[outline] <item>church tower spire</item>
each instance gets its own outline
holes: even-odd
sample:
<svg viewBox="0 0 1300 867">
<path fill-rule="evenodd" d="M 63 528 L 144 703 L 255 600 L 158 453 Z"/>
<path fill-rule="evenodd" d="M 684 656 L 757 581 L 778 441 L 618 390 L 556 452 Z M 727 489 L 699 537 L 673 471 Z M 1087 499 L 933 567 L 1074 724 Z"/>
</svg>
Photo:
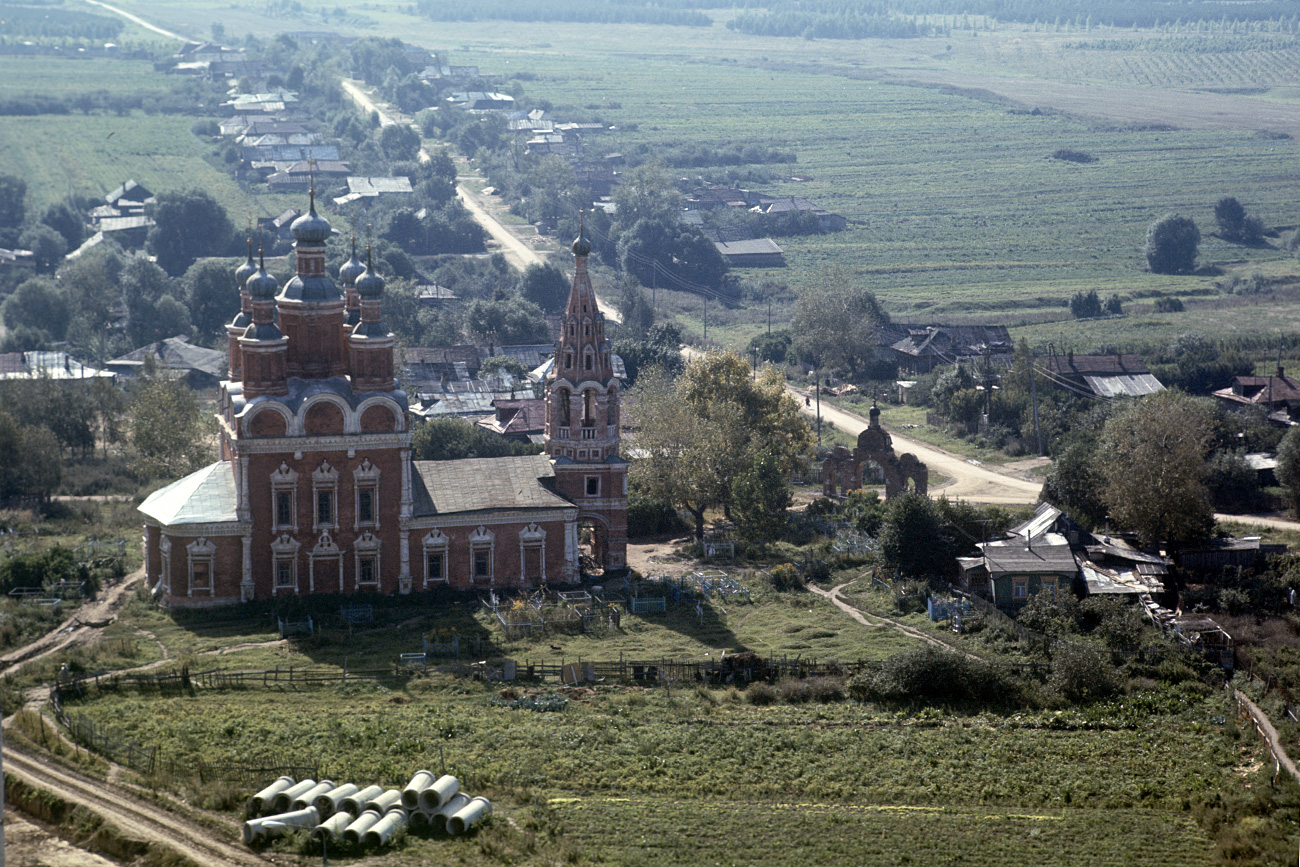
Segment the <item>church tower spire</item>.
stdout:
<svg viewBox="0 0 1300 867">
<path fill-rule="evenodd" d="M 605 333 L 606 320 L 592 286 L 587 263 L 591 247 L 580 216 L 580 232 L 572 247 L 575 258 L 573 283 L 561 324 L 561 333 L 550 373 L 546 380 L 546 451 L 553 461 L 558 492 L 579 506 L 579 521 L 587 521 L 595 533 L 597 559 L 608 569 L 622 569 L 626 562 L 627 465 L 620 455 L 620 380 L 615 375 L 610 343 Z"/>
</svg>

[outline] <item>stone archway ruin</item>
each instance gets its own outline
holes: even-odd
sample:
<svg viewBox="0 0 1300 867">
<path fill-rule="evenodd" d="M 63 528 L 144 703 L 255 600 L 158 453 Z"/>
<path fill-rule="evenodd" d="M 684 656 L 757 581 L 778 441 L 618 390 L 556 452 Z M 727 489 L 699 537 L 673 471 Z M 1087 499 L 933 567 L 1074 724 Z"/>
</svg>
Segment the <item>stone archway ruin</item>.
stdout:
<svg viewBox="0 0 1300 867">
<path fill-rule="evenodd" d="M 822 473 L 823 495 L 830 497 L 842 496 L 862 487 L 862 471 L 864 463 L 873 462 L 882 468 L 885 482 L 885 498 L 890 499 L 907 491 L 909 479 L 913 484 L 917 493 L 924 495 L 928 494 L 928 467 L 912 453 L 895 454 L 890 436 L 879 424 L 880 409 L 874 403 L 870 410 L 868 427 L 859 435 L 856 448 L 851 451 L 843 446 L 836 447 L 823 463 Z"/>
</svg>

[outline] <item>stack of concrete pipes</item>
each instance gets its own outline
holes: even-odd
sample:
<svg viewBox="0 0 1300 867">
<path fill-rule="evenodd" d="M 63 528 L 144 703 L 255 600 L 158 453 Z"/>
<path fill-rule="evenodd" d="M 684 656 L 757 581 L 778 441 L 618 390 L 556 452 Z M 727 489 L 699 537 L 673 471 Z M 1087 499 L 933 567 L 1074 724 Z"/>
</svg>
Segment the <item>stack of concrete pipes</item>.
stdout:
<svg viewBox="0 0 1300 867">
<path fill-rule="evenodd" d="M 455 835 L 465 833 L 492 813 L 491 802 L 483 797 L 471 797 L 459 791 L 459 781 L 450 774 L 435 778 L 431 772 L 423 770 L 416 773 L 404 788 L 385 790 L 376 784 L 363 789 L 353 784 L 336 785 L 333 781 L 296 780 L 285 775 L 250 798 L 246 808 L 251 817 L 243 826 L 243 838 L 246 843 L 253 844 L 286 834 L 295 829 L 308 829 L 315 839 L 373 848 L 387 845 L 410 825 L 413 829 L 432 828 Z"/>
</svg>

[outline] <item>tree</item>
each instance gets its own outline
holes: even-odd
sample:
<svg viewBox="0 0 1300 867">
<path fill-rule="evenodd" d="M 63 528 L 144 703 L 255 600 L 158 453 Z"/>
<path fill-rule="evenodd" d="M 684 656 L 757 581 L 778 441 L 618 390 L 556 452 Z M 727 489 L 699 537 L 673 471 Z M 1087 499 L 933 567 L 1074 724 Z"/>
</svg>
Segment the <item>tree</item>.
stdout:
<svg viewBox="0 0 1300 867">
<path fill-rule="evenodd" d="M 35 495 L 44 501 L 53 491 L 61 479 L 61 455 L 58 440 L 49 429 L 43 426 L 21 425 L 9 414 L 0 411 L 0 505 L 11 497 Z"/>
<path fill-rule="evenodd" d="M 419 134 L 413 129 L 405 124 L 399 124 L 395 123 L 381 128 L 378 137 L 378 143 L 381 151 L 388 160 L 413 160 L 417 157 L 421 143 Z"/>
<path fill-rule="evenodd" d="M 1245 209 L 1235 197 L 1223 197 L 1215 204 L 1214 213 L 1220 236 L 1229 240 L 1237 240 L 1241 238 L 1246 215 Z"/>
<path fill-rule="evenodd" d="M 1106 516 L 1106 507 L 1101 498 L 1102 479 L 1096 470 L 1098 445 L 1095 437 L 1077 433 L 1064 442 L 1056 452 L 1054 461 L 1046 477 L 1039 501 L 1050 503 L 1068 514 L 1081 525 L 1087 528 L 1099 526 Z"/>
<path fill-rule="evenodd" d="M 465 458 L 478 458 L 538 454 L 541 450 L 540 445 L 509 441 L 466 420 L 457 418 L 427 420 L 414 429 L 412 436 L 412 457 L 417 460 L 455 460 Z"/>
<path fill-rule="evenodd" d="M 135 472 L 142 479 L 181 477 L 200 468 L 209 457 L 205 442 L 205 423 L 198 399 L 182 379 L 172 378 L 147 365 L 131 396 L 128 414 L 130 442 L 134 452 L 132 464 Z"/>
<path fill-rule="evenodd" d="M 239 296 L 231 264 L 226 261 L 209 259 L 197 262 L 187 270 L 183 279 L 184 293 L 188 301 L 190 318 L 198 337 L 210 346 L 223 337 L 224 326 L 232 321 L 239 309 Z"/>
<path fill-rule="evenodd" d="M 25 197 L 27 189 L 26 181 L 16 175 L 0 174 L 0 228 L 14 228 L 22 225 L 25 218 Z"/>
<path fill-rule="evenodd" d="M 51 272 L 60 264 L 69 247 L 62 236 L 52 228 L 42 223 L 38 223 L 25 229 L 20 236 L 19 243 L 22 247 L 33 252 L 36 268 L 40 272 Z"/>
<path fill-rule="evenodd" d="M 675 187 L 672 177 L 661 163 L 647 162 L 624 173 L 613 192 L 612 198 L 616 206 L 615 210 L 618 226 L 625 230 L 642 220 L 663 221 L 672 224 L 678 223 L 683 201 L 681 193 Z"/>
<path fill-rule="evenodd" d="M 792 329 L 796 335 L 795 346 L 802 359 L 819 366 L 834 366 L 848 371 L 851 377 L 857 377 L 874 358 L 876 347 L 876 332 L 879 326 L 889 321 L 874 294 L 856 282 L 845 268 L 834 267 L 821 270 L 798 290 Z"/>
<path fill-rule="evenodd" d="M 881 556 L 885 565 L 908 575 L 921 576 L 948 574 L 953 570 L 953 541 L 951 533 L 943 520 L 938 507 L 930 498 L 912 491 L 886 501 L 885 514 L 879 538 Z"/>
<path fill-rule="evenodd" d="M 1213 524 L 1210 498 L 1205 483 L 1205 459 L 1211 447 L 1213 431 L 1210 413 L 1200 402 L 1180 392 L 1168 390 L 1135 401 L 1106 422 L 1101 441 L 1099 476 L 1103 479 L 1102 498 L 1111 515 L 1122 525 L 1135 531 L 1144 544 L 1179 543 L 1205 537 Z"/>
<path fill-rule="evenodd" d="M 527 300 L 535 304 L 547 313 L 558 313 L 564 310 L 570 290 L 569 282 L 561 271 L 554 265 L 549 263 L 542 265 L 530 264 L 524 272 L 520 285 L 521 294 Z"/>
<path fill-rule="evenodd" d="M 634 385 L 643 372 L 657 366 L 674 379 L 685 369 L 685 361 L 681 353 L 681 338 L 679 329 L 673 323 L 657 323 L 648 329 L 644 338 L 640 339 L 621 337 L 613 343 L 613 350 L 624 362 L 627 385 Z"/>
<path fill-rule="evenodd" d="M 176 326 L 174 312 L 168 309 L 169 321 L 163 321 L 160 317 L 159 305 L 164 297 L 171 296 L 174 302 L 172 281 L 163 269 L 144 259 L 132 258 L 122 269 L 120 281 L 121 295 L 126 306 L 128 317 L 127 333 L 136 347 L 175 335 L 179 332 L 164 330 Z M 188 335 L 188 313 L 183 331 Z"/>
<path fill-rule="evenodd" d="M 53 229 L 61 235 L 69 249 L 74 249 L 80 245 L 85 238 L 86 230 L 86 224 L 83 214 L 72 201 L 64 200 L 48 207 L 41 218 L 41 222 Z"/>
<path fill-rule="evenodd" d="M 633 276 L 644 285 L 672 285 L 679 289 L 681 283 L 691 283 L 710 288 L 719 286 L 728 267 L 714 244 L 697 227 L 682 225 L 675 217 L 671 220 L 664 218 L 639 220 L 620 235 L 618 254 L 622 270 Z"/>
<path fill-rule="evenodd" d="M 1194 271 L 1201 235 L 1193 219 L 1179 215 L 1169 214 L 1149 225 L 1144 253 L 1151 272 L 1161 274 L 1175 274 L 1188 273 Z"/>
<path fill-rule="evenodd" d="M 503 345 L 537 343 L 548 339 L 549 330 L 540 307 L 517 296 L 498 300 L 475 300 L 465 307 L 465 327 L 469 333 L 496 346 Z"/>
<path fill-rule="evenodd" d="M 782 468 L 776 456 L 767 448 L 756 453 L 749 468 L 736 478 L 732 485 L 734 505 L 734 512 L 740 536 L 747 541 L 761 544 L 778 539 L 786 529 L 788 521 L 787 511 L 793 502 L 788 483 L 788 474 Z"/>
<path fill-rule="evenodd" d="M 170 276 L 181 276 L 199 257 L 227 255 L 230 251 L 233 228 L 224 208 L 204 190 L 159 193 L 151 214 L 157 224 L 150 231 L 147 241 L 148 248 L 157 258 L 158 263 Z"/>
<path fill-rule="evenodd" d="M 7 329 L 15 330 L 26 327 L 40 332 L 53 341 L 63 341 L 72 317 L 72 308 L 67 295 L 58 284 L 47 278 L 38 277 L 24 281 L 5 302 L 2 309 L 4 323 Z"/>
<path fill-rule="evenodd" d="M 1275 473 L 1280 484 L 1287 489 L 1291 499 L 1292 509 L 1295 514 L 1300 515 L 1300 427 L 1290 427 L 1279 444 L 1277 452 L 1277 467 Z"/>
</svg>

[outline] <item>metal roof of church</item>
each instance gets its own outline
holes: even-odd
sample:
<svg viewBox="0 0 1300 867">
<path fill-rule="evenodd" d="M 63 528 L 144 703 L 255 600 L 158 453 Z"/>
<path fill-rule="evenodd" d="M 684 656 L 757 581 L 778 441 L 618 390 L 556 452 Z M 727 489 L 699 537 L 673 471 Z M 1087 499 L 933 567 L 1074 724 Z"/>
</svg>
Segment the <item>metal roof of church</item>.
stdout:
<svg viewBox="0 0 1300 867">
<path fill-rule="evenodd" d="M 544 509 L 572 507 L 571 503 L 545 487 L 541 479 L 554 478 L 554 470 L 547 455 L 539 455 L 435 461 L 413 461 L 413 512 L 417 516 L 502 509 Z"/>
<path fill-rule="evenodd" d="M 139 506 L 139 511 L 165 525 L 237 522 L 235 481 L 230 462 L 218 461 L 154 492 Z"/>
</svg>

